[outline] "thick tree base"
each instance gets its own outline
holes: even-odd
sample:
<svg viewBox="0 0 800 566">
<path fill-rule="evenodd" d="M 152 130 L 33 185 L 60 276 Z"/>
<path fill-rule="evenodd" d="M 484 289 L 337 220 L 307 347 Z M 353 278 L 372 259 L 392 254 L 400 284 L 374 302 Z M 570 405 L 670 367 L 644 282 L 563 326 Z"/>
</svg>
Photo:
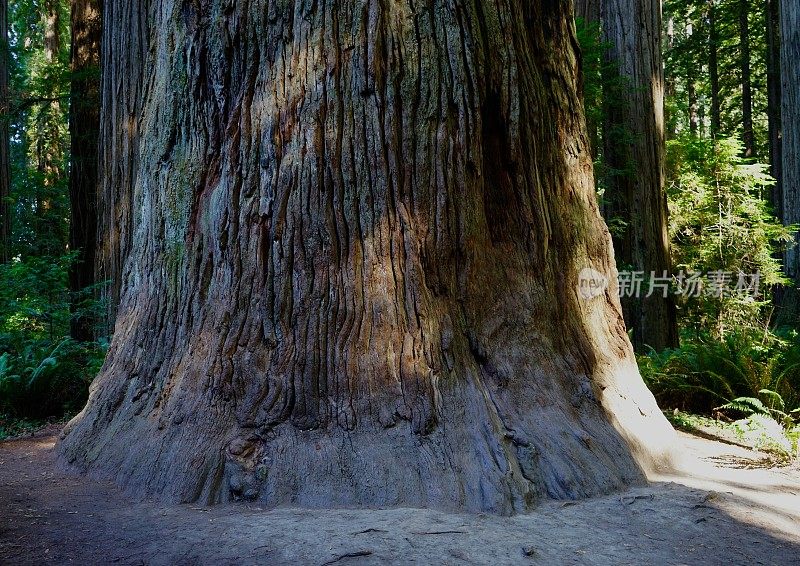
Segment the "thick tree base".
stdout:
<svg viewBox="0 0 800 566">
<path fill-rule="evenodd" d="M 625 396 L 616 388 L 607 388 L 597 400 L 590 389 L 571 393 L 559 404 L 553 398 L 525 413 L 519 412 L 524 400 L 510 397 L 508 393 L 473 374 L 461 385 L 440 383 L 440 408 L 436 430 L 423 436 L 413 432 L 411 422 L 363 423 L 349 431 L 333 425 L 326 430 L 302 431 L 287 422 L 264 435 L 237 428 L 239 435 L 225 435 L 219 419 L 213 423 L 200 411 L 162 425 L 144 416 L 101 422 L 109 416 L 91 406 L 67 427 L 60 446 L 63 461 L 82 470 L 117 482 L 137 496 L 151 496 L 171 502 L 200 502 L 206 504 L 240 500 L 257 500 L 268 506 L 333 507 L 416 507 L 510 514 L 527 511 L 544 498 L 577 499 L 599 495 L 643 483 L 650 472 L 671 467 L 673 432 L 644 387 L 628 387 Z M 642 382 L 633 366 L 617 368 L 617 378 L 629 385 Z M 629 422 L 616 422 L 609 414 L 630 414 Z M 538 395 L 533 386 L 526 393 Z"/>
<path fill-rule="evenodd" d="M 120 286 L 120 299 L 114 341 L 85 411 L 68 427 L 60 448 L 64 461 L 92 473 L 110 475 L 133 493 L 207 503 L 251 498 L 272 506 L 414 506 L 502 513 L 522 512 L 543 498 L 583 498 L 644 481 L 648 469 L 667 462 L 672 431 L 639 377 L 614 286 L 582 288 L 588 268 L 615 282 L 609 234 L 598 212 L 579 86 L 578 59 L 571 4 L 558 2 L 457 2 L 451 5 L 393 2 L 164 2 L 151 8 L 143 27 L 135 10 L 109 18 L 104 74 L 110 142 L 105 153 L 104 207 L 102 272 Z M 116 94 L 140 92 L 131 105 Z"/>
</svg>

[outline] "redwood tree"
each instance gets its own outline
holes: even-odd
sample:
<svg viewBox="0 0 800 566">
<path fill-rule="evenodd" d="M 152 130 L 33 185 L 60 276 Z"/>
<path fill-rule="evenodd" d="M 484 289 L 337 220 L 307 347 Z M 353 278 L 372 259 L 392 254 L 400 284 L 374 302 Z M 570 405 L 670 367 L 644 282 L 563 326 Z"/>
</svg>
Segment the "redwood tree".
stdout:
<svg viewBox="0 0 800 566">
<path fill-rule="evenodd" d="M 800 5 L 794 0 L 781 0 L 780 7 L 781 49 L 781 68 L 782 84 L 781 93 L 782 157 L 782 176 L 783 220 L 787 225 L 800 224 Z M 795 323 L 800 317 L 800 238 L 794 247 L 788 250 L 786 260 L 786 273 L 795 282 L 793 290 L 785 295 L 784 302 L 785 316 Z"/>
<path fill-rule="evenodd" d="M 711 98 L 711 137 L 715 138 L 721 134 L 721 103 L 719 67 L 719 59 L 720 37 L 717 18 L 717 0 L 707 0 L 707 13 L 706 13 L 708 29 L 708 63 Z"/>
<path fill-rule="evenodd" d="M 755 137 L 753 127 L 753 108 L 751 74 L 750 32 L 749 27 L 750 0 L 739 0 L 739 21 L 740 43 L 739 55 L 741 74 L 743 135 L 742 136 L 744 157 L 751 158 L 755 156 Z"/>
<path fill-rule="evenodd" d="M 766 58 L 767 72 L 767 91 L 768 99 L 767 110 L 769 137 L 770 173 L 776 181 L 771 194 L 771 202 L 778 218 L 782 218 L 782 173 L 781 130 L 781 94 L 779 0 L 767 0 L 765 10 L 767 46 Z"/>
<path fill-rule="evenodd" d="M 71 220 L 70 225 L 70 248 L 79 254 L 69 270 L 70 289 L 73 294 L 73 317 L 71 325 L 71 336 L 78 341 L 91 341 L 94 337 L 94 321 L 83 308 L 86 290 L 94 285 L 97 220 L 98 147 L 100 104 L 100 49 L 102 33 L 101 0 L 71 0 L 71 28 L 72 32 L 71 53 L 71 97 L 69 123 L 71 144 L 70 195 Z"/>
<path fill-rule="evenodd" d="M 272 505 L 418 505 L 509 513 L 526 509 L 543 497 L 573 498 L 603 493 L 643 479 L 643 472 L 667 458 L 672 432 L 639 376 L 613 284 L 604 290 L 601 275 L 615 281 L 610 238 L 597 210 L 577 73 L 577 54 L 571 2 L 457 0 L 448 6 L 374 0 L 271 2 L 260 0 L 221 2 L 110 0 L 106 5 L 103 131 L 115 137 L 105 142 L 101 165 L 104 199 L 116 202 L 120 234 L 107 256 L 124 263 L 116 330 L 108 361 L 93 387 L 89 405 L 67 428 L 59 450 L 68 463 L 113 477 L 133 491 L 186 502 L 255 498 Z M 130 151 L 131 133 L 139 137 L 138 152 Z M 599 285 L 579 287 L 580 274 Z"/>
<path fill-rule="evenodd" d="M 0 263 L 6 263 L 9 259 L 10 229 L 11 225 L 10 210 L 8 199 L 10 195 L 10 154 L 9 121 L 10 117 L 9 88 L 9 67 L 8 24 L 8 0 L 0 0 Z"/>
<path fill-rule="evenodd" d="M 614 100 L 606 112 L 605 158 L 607 167 L 622 173 L 611 176 L 608 182 L 606 216 L 622 220 L 623 229 L 615 237 L 614 247 L 620 264 L 649 276 L 663 277 L 671 271 L 667 200 L 665 188 L 665 150 L 664 85 L 661 46 L 661 0 L 606 0 L 603 5 L 603 35 L 609 46 L 609 59 L 619 76 L 607 82 L 615 87 L 612 94 L 605 97 Z M 677 346 L 678 339 L 676 310 L 673 298 L 656 293 L 646 298 L 648 290 L 644 284 L 642 297 L 632 297 L 624 303 L 626 320 L 633 331 L 634 344 L 640 349 L 649 346 L 657 350 Z M 621 138 L 618 131 L 623 131 L 627 134 Z"/>
</svg>

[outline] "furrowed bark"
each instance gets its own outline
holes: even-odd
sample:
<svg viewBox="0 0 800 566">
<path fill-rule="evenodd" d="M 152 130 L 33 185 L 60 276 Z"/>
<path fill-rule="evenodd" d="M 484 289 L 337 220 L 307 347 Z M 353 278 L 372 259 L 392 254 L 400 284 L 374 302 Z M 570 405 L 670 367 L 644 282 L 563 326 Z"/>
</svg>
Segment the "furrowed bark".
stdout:
<svg viewBox="0 0 800 566">
<path fill-rule="evenodd" d="M 591 266 L 615 280 L 609 236 L 597 210 L 577 73 L 571 2 L 463 1 L 440 4 L 376 1 L 166 1 L 148 8 L 132 47 L 128 47 L 132 1 L 109 1 L 104 86 L 103 130 L 111 134 L 102 154 L 103 198 L 116 203 L 121 234 L 106 262 L 126 257 L 114 341 L 87 408 L 68 426 L 59 450 L 66 461 L 100 475 L 110 475 L 133 492 L 182 501 L 259 500 L 269 505 L 336 506 L 425 506 L 510 513 L 525 510 L 543 497 L 582 498 L 641 481 L 647 468 L 666 460 L 672 432 L 638 374 L 613 286 L 590 301 L 578 293 L 579 272 Z M 113 96 L 136 84 L 136 94 Z M 137 62 L 118 69 L 117 60 Z"/>
<path fill-rule="evenodd" d="M 575 0 L 575 16 L 589 22 L 599 22 L 601 17 L 602 0 Z"/>
</svg>

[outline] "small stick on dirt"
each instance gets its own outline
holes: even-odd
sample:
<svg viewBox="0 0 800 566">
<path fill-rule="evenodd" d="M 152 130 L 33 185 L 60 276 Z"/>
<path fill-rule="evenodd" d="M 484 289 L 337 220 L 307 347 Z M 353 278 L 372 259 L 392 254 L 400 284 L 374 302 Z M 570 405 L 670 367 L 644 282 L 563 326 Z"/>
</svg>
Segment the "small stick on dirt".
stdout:
<svg viewBox="0 0 800 566">
<path fill-rule="evenodd" d="M 372 555 L 374 553 L 371 551 L 365 550 L 363 551 L 359 551 L 342 555 L 330 561 L 324 563 L 320 566 L 328 566 L 336 563 L 342 560 L 349 558 L 353 558 L 364 557 Z"/>
</svg>

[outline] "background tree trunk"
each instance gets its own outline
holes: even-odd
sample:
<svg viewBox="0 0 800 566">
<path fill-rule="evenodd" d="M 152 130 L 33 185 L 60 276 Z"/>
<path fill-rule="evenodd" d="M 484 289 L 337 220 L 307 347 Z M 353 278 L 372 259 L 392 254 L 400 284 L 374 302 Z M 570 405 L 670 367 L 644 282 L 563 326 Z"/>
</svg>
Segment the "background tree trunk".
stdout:
<svg viewBox="0 0 800 566">
<path fill-rule="evenodd" d="M 610 178 L 606 195 L 608 202 L 607 218 L 621 218 L 625 225 L 622 234 L 615 237 L 614 247 L 619 263 L 645 273 L 649 277 L 654 272 L 658 278 L 671 271 L 670 247 L 667 220 L 668 214 L 665 187 L 665 139 L 663 70 L 661 54 L 661 0 L 605 0 L 604 5 L 604 38 L 611 45 L 609 57 L 625 80 L 610 82 L 620 86 L 612 96 L 622 102 L 609 110 L 605 127 L 605 158 L 609 166 L 624 173 Z M 634 298 L 624 301 L 625 318 L 633 333 L 634 344 L 639 349 L 649 346 L 658 350 L 676 346 L 678 342 L 676 308 L 672 298 L 657 294 L 647 298 Z M 622 141 L 610 132 L 625 130 L 629 139 Z"/>
<path fill-rule="evenodd" d="M 589 22 L 599 22 L 601 17 L 602 9 L 602 0 L 575 0 L 575 16 Z"/>
<path fill-rule="evenodd" d="M 766 25 L 767 47 L 766 61 L 767 65 L 767 91 L 768 99 L 767 110 L 769 133 L 770 171 L 776 182 L 772 190 L 771 202 L 778 218 L 782 218 L 782 172 L 781 127 L 781 92 L 779 0 L 766 0 Z"/>
<path fill-rule="evenodd" d="M 601 23 L 602 9 L 602 0 L 575 0 L 575 17 L 582 20 L 584 25 L 593 25 Z M 586 117 L 592 157 L 595 161 L 599 153 L 600 138 L 600 125 L 597 120 L 587 113 Z"/>
<path fill-rule="evenodd" d="M 781 91 L 782 117 L 782 165 L 783 219 L 786 225 L 800 224 L 800 5 L 792 0 L 781 0 L 780 8 L 781 42 L 781 65 L 782 87 Z M 800 237 L 795 246 L 789 249 L 786 255 L 786 273 L 795 283 L 790 291 L 785 294 L 783 301 L 783 316 L 797 322 L 800 316 Z"/>
<path fill-rule="evenodd" d="M 699 121 L 700 123 L 699 113 L 697 91 L 695 82 L 689 77 L 687 81 L 687 86 L 689 106 L 689 117 L 690 133 L 694 135 L 699 135 Z"/>
<path fill-rule="evenodd" d="M 102 40 L 103 54 L 101 64 L 101 111 L 99 149 L 99 170 L 97 203 L 98 241 L 95 280 L 103 285 L 100 289 L 100 295 L 108 309 L 105 328 L 98 329 L 101 335 L 109 335 L 114 327 L 121 288 L 124 263 L 130 252 L 133 234 L 133 197 L 139 174 L 139 155 L 142 136 L 141 127 L 145 82 L 154 71 L 152 58 L 148 60 L 150 0 L 105 1 L 103 35 Z"/>
<path fill-rule="evenodd" d="M 9 66 L 8 23 L 8 0 L 0 0 L 0 263 L 8 262 L 10 258 L 10 245 L 11 223 L 10 209 L 8 199 L 10 195 L 10 141 L 9 130 L 10 110 L 9 87 Z"/>
<path fill-rule="evenodd" d="M 122 163 L 121 185 L 103 179 L 104 197 L 120 206 L 120 240 L 128 245 L 116 331 L 107 364 L 93 386 L 89 405 L 67 428 L 59 451 L 72 464 L 114 477 L 133 491 L 186 501 L 258 499 L 272 505 L 417 505 L 510 513 L 528 508 L 542 497 L 576 498 L 601 493 L 643 479 L 643 471 L 665 458 L 672 431 L 639 377 L 613 285 L 589 301 L 578 292 L 579 273 L 591 266 L 615 281 L 609 235 L 597 210 L 581 102 L 571 2 L 461 1 L 448 10 L 381 1 L 195 2 L 167 0 L 151 8 L 130 47 L 133 1 L 108 1 L 105 60 L 103 130 L 115 136 L 104 145 L 102 175 Z M 122 128 L 131 98 L 141 105 L 141 120 Z M 134 129 L 142 141 L 133 162 L 127 143 Z M 120 69 L 116 62 L 134 60 L 146 44 L 146 59 Z"/>
<path fill-rule="evenodd" d="M 69 122 L 71 143 L 70 196 L 71 211 L 70 234 L 70 249 L 79 253 L 75 263 L 70 268 L 70 290 L 73 294 L 71 332 L 73 338 L 80 341 L 90 341 L 94 339 L 95 323 L 92 316 L 82 313 L 83 301 L 88 298 L 83 290 L 94 285 L 95 261 L 97 242 L 97 213 L 98 151 L 100 107 L 100 44 L 102 36 L 102 18 L 100 0 L 72 0 L 71 24 L 72 34 L 71 57 L 71 101 Z"/>
<path fill-rule="evenodd" d="M 719 35 L 717 27 L 717 13 L 716 0 L 708 0 L 707 14 L 707 18 L 709 30 L 708 58 L 711 99 L 711 137 L 715 139 L 721 132 L 721 110 L 720 91 L 719 68 Z"/>
<path fill-rule="evenodd" d="M 42 176 L 37 197 L 37 233 L 48 235 L 40 238 L 38 253 L 54 257 L 63 254 L 69 236 L 59 219 L 53 193 L 57 185 L 63 180 L 64 150 L 60 128 L 62 117 L 59 86 L 56 76 L 56 70 L 61 47 L 61 8 L 59 0 L 46 0 L 41 6 L 42 13 L 44 56 L 46 67 L 45 73 L 47 86 L 44 93 L 50 100 L 41 104 L 34 116 L 35 124 L 35 153 L 38 173 Z"/>
<path fill-rule="evenodd" d="M 755 140 L 753 126 L 753 110 L 751 76 L 749 24 L 750 0 L 740 0 L 739 5 L 740 58 L 742 98 L 743 135 L 744 157 L 751 158 L 755 153 Z"/>
</svg>

